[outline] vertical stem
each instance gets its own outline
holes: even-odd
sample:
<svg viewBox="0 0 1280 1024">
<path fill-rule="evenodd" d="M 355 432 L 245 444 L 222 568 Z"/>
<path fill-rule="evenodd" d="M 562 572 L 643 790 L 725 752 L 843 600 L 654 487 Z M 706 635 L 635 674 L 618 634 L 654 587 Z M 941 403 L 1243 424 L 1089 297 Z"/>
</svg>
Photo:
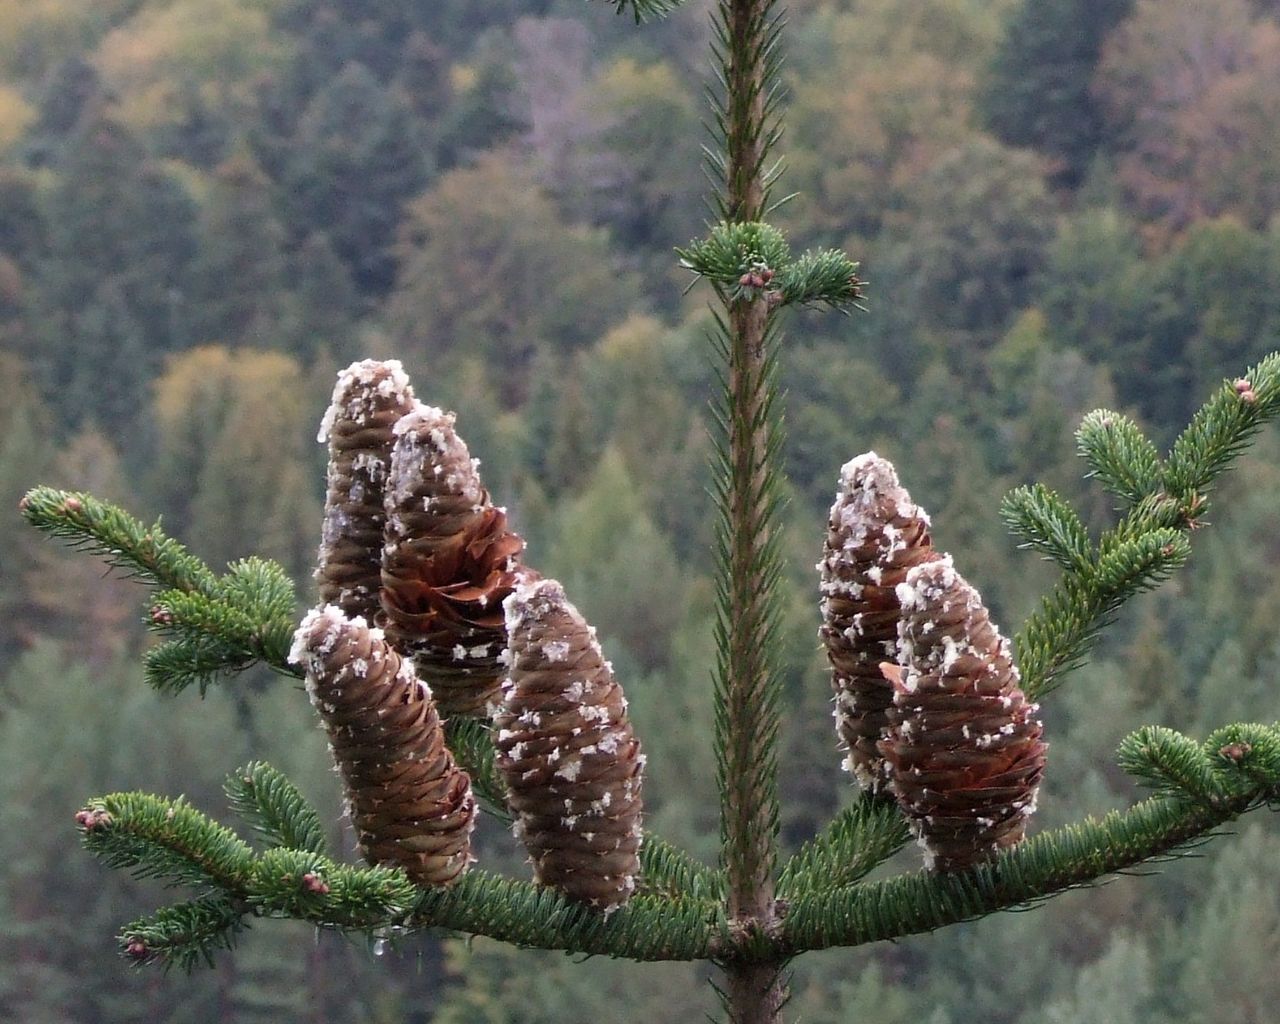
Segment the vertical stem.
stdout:
<svg viewBox="0 0 1280 1024">
<path fill-rule="evenodd" d="M 728 881 L 728 911 L 735 930 L 749 951 L 753 936 L 767 936 L 776 928 L 774 885 L 778 807 L 776 788 L 777 687 L 771 649 L 777 614 L 775 591 L 777 552 L 774 518 L 777 511 L 769 327 L 770 309 L 762 297 L 727 298 L 727 461 L 722 499 L 721 623 L 723 647 L 719 681 L 722 713 L 717 736 L 720 749 L 722 846 Z M 773 0 L 721 0 L 719 14 L 725 89 L 721 111 L 724 134 L 724 194 L 718 199 L 726 221 L 757 221 L 763 218 L 767 192 L 763 165 L 769 141 L 770 38 Z M 748 956 L 726 963 L 726 999 L 733 1024 L 775 1024 L 785 995 L 780 962 Z"/>
</svg>

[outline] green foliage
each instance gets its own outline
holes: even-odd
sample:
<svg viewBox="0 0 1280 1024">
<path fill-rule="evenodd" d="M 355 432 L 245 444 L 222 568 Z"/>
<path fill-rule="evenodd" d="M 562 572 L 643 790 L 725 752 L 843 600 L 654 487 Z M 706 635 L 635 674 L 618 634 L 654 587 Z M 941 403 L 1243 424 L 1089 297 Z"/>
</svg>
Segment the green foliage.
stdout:
<svg viewBox="0 0 1280 1024">
<path fill-rule="evenodd" d="M 1026 546 L 1039 551 L 1068 571 L 1086 569 L 1093 552 L 1093 546 L 1085 526 L 1078 514 L 1059 495 L 1040 484 L 1014 489 L 1006 495 L 1001 504 L 1001 515 L 1010 530 L 1025 540 Z"/>
<path fill-rule="evenodd" d="M 179 543 L 165 535 L 158 523 L 149 528 L 122 510 L 86 494 L 66 492 L 46 487 L 36 487 L 27 493 L 21 506 L 24 517 L 32 525 L 80 549 L 102 556 L 113 566 L 153 586 L 163 586 L 186 592 L 210 594 L 215 588 L 214 574 Z"/>
<path fill-rule="evenodd" d="M 896 806 L 889 801 L 874 799 L 863 793 L 855 803 L 838 814 L 822 834 L 810 841 L 781 868 L 778 889 L 781 898 L 791 898 L 852 885 L 899 850 L 909 838 L 906 823 Z"/>
<path fill-rule="evenodd" d="M 607 0 L 613 3 L 618 14 L 630 11 L 638 24 L 651 17 L 665 15 L 679 6 L 684 0 Z"/>
<path fill-rule="evenodd" d="M 159 963 L 166 968 L 175 967 L 189 973 L 200 965 L 214 967 L 214 954 L 221 949 L 230 950 L 234 948 L 237 933 L 243 928 L 244 910 L 216 896 L 164 907 L 151 916 L 140 918 L 124 926 L 119 937 L 122 954 L 139 967 Z"/>
<path fill-rule="evenodd" d="M 233 811 L 248 823 L 264 842 L 273 847 L 286 847 L 319 855 L 325 854 L 327 843 L 317 812 L 305 799 L 294 784 L 278 770 L 263 762 L 252 762 L 228 775 L 224 788 Z"/>
<path fill-rule="evenodd" d="M 81 825 L 85 847 L 111 867 L 132 869 L 138 878 L 161 878 L 174 885 L 183 884 L 220 888 L 237 894 L 245 888 L 252 873 L 252 851 L 229 830 L 214 823 L 180 798 L 174 800 L 138 793 L 116 793 L 88 802 L 85 812 L 86 821 Z"/>
<path fill-rule="evenodd" d="M 899 876 L 880 882 L 801 897 L 791 905 L 782 942 L 784 949 L 796 951 L 854 944 L 935 929 L 944 925 L 1038 903 L 1062 892 L 1148 861 L 1177 857 L 1217 827 L 1256 806 L 1276 799 L 1280 772 L 1269 771 L 1247 785 L 1233 785 L 1231 794 L 1209 806 L 1181 792 L 1176 797 L 1144 801 L 1124 812 L 1039 834 L 990 863 L 963 873 L 932 877 L 924 873 Z M 1280 736 L 1271 728 L 1267 737 L 1274 743 Z"/>
<path fill-rule="evenodd" d="M 995 134 L 1012 146 L 1038 149 L 1059 163 L 1057 173 L 1068 184 L 1079 184 L 1103 138 L 1103 116 L 1090 86 L 1106 35 L 1132 10 L 1134 0 L 1025 0 L 1012 8 L 1001 44 L 992 61 L 980 97 L 983 115 Z"/>
<path fill-rule="evenodd" d="M 137 639 L 119 620 L 127 603 L 101 597 L 75 622 L 91 581 L 29 552 L 14 529 L 3 547 L 4 652 L 37 644 L 0 683 L 0 799 L 10 828 L 0 846 L 0 1018 L 299 1020 L 320 1008 L 343 1019 L 542 1020 L 604 1016 L 639 992 L 644 1016 L 696 1016 L 697 970 L 651 975 L 460 947 L 389 978 L 347 946 L 242 923 L 270 915 L 390 937 L 443 927 L 588 954 L 732 958 L 740 938 L 725 918 L 726 876 L 683 851 L 713 857 L 712 725 L 702 687 L 711 661 L 710 512 L 697 475 L 710 376 L 701 363 L 700 318 L 677 299 L 669 245 L 688 233 L 698 188 L 683 165 L 696 113 L 679 77 L 701 39 L 676 18 L 636 38 L 572 4 L 527 0 L 417 4 L 221 0 L 188 26 L 189 3 L 0 3 L 0 338 L 22 358 L 0 452 L 0 483 L 40 479 L 62 450 L 42 525 L 153 585 L 161 643 L 144 654 L 152 682 L 169 691 L 212 682 L 259 660 L 281 669 L 295 612 L 289 580 L 310 567 L 320 474 L 309 435 L 335 362 L 369 354 L 405 356 L 428 401 L 460 407 L 496 500 L 509 502 L 539 568 L 576 572 L 624 677 L 650 761 L 641 900 L 602 923 L 526 884 L 479 873 L 458 893 L 416 891 L 395 873 L 336 865 L 321 855 L 322 827 L 272 760 L 320 794 L 329 775 L 294 688 L 230 687 L 181 718 L 154 693 L 125 691 L 110 657 Z M 724 210 L 694 250 L 725 298 L 848 308 L 858 297 L 851 251 L 865 259 L 879 299 L 866 318 L 805 317 L 783 371 L 795 506 L 789 560 L 807 566 L 836 465 L 870 445 L 893 456 L 1003 620 L 1028 605 L 1037 583 L 1002 544 L 981 493 L 1040 478 L 1005 499 L 1006 524 L 1065 575 L 1018 639 L 1029 689 L 1042 694 L 1096 650 L 1098 660 L 1056 704 L 1041 815 L 1053 825 L 1126 803 L 1133 776 L 1158 796 L 1124 815 L 1048 833 L 970 879 L 864 879 L 904 838 L 897 812 L 859 800 L 823 830 L 837 759 L 817 713 L 825 683 L 802 669 L 813 624 L 806 572 L 777 576 L 790 643 L 773 680 L 793 722 L 777 787 L 785 843 L 818 832 L 776 875 L 788 922 L 767 956 L 797 953 L 803 938 L 860 942 L 1026 903 L 1118 864 L 1092 853 L 1118 842 L 1123 872 L 1214 835 L 1240 801 L 1274 801 L 1275 737 L 1268 725 L 1229 725 L 1201 744 L 1157 726 L 1120 738 L 1134 713 L 1199 735 L 1230 718 L 1271 720 L 1278 590 L 1260 569 L 1276 559 L 1274 451 L 1220 477 L 1276 408 L 1277 240 L 1265 224 L 1274 205 L 1274 11 L 1229 3 L 1209 28 L 1224 45 L 1187 102 L 1165 103 L 1189 67 L 1176 28 L 1210 16 L 1191 5 L 1141 3 L 1142 25 L 1102 42 L 1125 2 L 797 1 L 792 4 L 788 161 L 804 199 L 769 212 L 785 262 L 757 289 L 746 250 L 711 245 L 737 226 Z M 1087 1021 L 1163 1024 L 1250 1013 L 1275 1002 L 1274 842 L 1256 828 L 1209 873 L 1173 870 L 1138 893 L 1126 879 L 1040 915 L 999 918 L 957 936 L 814 958 L 792 1007 L 809 1019 Z M 238 956 L 186 981 L 83 985 L 116 969 L 94 939 L 139 886 L 65 854 L 45 812 L 72 813 L 85 776 L 125 788 L 180 777 L 196 805 L 213 798 L 205 756 L 229 751 L 258 781 L 231 794 L 268 845 L 239 894 L 207 893 L 183 846 L 137 845 L 131 854 L 197 884 L 197 898 L 125 927 L 126 957 L 191 969 L 236 940 Z M 552 44 L 584 31 L 594 68 L 581 91 L 538 91 L 509 27 L 529 16 Z M 451 721 L 449 743 L 493 811 L 504 801 L 483 726 Z M 1161 592 L 1096 647 L 1099 627 L 1186 557 L 1188 535 L 1200 550 L 1177 603 Z M 106 489 L 121 505 L 143 507 L 228 575 L 219 577 L 162 534 L 89 499 L 79 519 L 56 506 Z M 111 431 L 135 494 L 102 483 L 110 451 L 69 436 L 94 422 Z M 1258 359 L 1246 389 L 1225 385 L 1176 442 L 1174 431 L 1225 373 Z M 1078 487 L 1064 427 L 1093 405 L 1077 439 L 1098 489 Z M 94 670 L 80 672 L 51 655 L 42 637 L 75 635 Z M 751 56 L 775 78 L 755 95 L 778 111 L 777 35 Z M 733 131 L 735 109 L 722 103 L 711 134 Z M 566 124 L 585 128 L 569 153 L 555 149 Z M 774 120 L 758 167 L 776 171 Z M 633 17 L 674 4 L 612 2 Z M 482 826 L 481 859 L 508 856 Z M 1067 211 L 1045 186 L 1080 186 Z M 1098 767 L 1119 740 L 1122 772 Z M 234 560 L 257 549 L 282 564 Z M 1097 93 L 1084 89 L 1102 52 Z"/>
<path fill-rule="evenodd" d="M 1079 453 L 1090 465 L 1093 474 L 1107 490 L 1132 506 L 1156 493 L 1162 482 L 1162 469 L 1159 453 L 1137 425 L 1128 416 L 1101 408 L 1086 416 L 1076 434 Z"/>
</svg>

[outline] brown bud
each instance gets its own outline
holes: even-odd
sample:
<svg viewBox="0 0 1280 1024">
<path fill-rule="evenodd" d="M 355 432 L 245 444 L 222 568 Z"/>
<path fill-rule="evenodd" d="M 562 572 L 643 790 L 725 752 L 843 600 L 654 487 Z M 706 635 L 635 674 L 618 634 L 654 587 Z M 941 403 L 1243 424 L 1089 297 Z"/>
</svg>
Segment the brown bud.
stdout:
<svg viewBox="0 0 1280 1024">
<path fill-rule="evenodd" d="M 113 822 L 112 816 L 104 810 L 93 808 L 86 808 L 79 811 L 75 816 L 75 822 L 86 831 L 93 831 L 97 829 L 109 827 Z"/>
<path fill-rule="evenodd" d="M 842 469 L 838 496 L 831 511 L 823 558 L 820 563 L 823 624 L 820 631 L 832 669 L 837 734 L 848 755 L 844 765 L 864 788 L 876 793 L 885 786 L 886 764 L 876 745 L 888 724 L 887 712 L 893 701 L 893 689 L 879 668 L 882 660 L 896 658 L 900 609 L 895 589 L 913 566 L 938 558 L 929 535 L 929 518 L 900 485 L 893 465 L 871 451 L 850 461 Z"/>
<path fill-rule="evenodd" d="M 142 939 L 138 938 L 134 938 L 129 940 L 125 947 L 125 952 L 128 957 L 135 960 L 145 960 L 150 954 L 150 949 Z"/>
<path fill-rule="evenodd" d="M 371 622 L 378 611 L 384 520 L 384 490 L 393 440 L 392 429 L 396 421 L 413 407 L 413 390 L 399 362 L 366 360 L 352 364 L 338 376 L 330 405 L 321 426 L 318 440 L 328 443 L 330 453 L 324 521 L 316 575 L 322 604 L 335 604 L 349 616 L 362 616 Z"/>
<path fill-rule="evenodd" d="M 78 513 L 83 510 L 83 504 L 77 497 L 69 497 L 62 503 L 62 508 L 64 512 L 73 514 Z"/>
<path fill-rule="evenodd" d="M 517 813 L 516 832 L 531 854 L 537 879 L 577 901 L 608 910 L 629 900 L 639 873 L 638 851 L 641 839 L 641 789 L 644 758 L 627 717 L 627 703 L 592 631 L 555 581 L 544 580 L 519 588 L 505 603 L 509 636 L 510 677 L 504 692 L 504 704 L 495 721 L 498 764 L 510 789 L 510 807 Z"/>
<path fill-rule="evenodd" d="M 898 665 L 887 671 L 895 690 L 887 734 L 878 746 L 890 765 L 890 787 L 925 852 L 927 867 L 941 871 L 963 870 L 1021 842 L 1044 769 L 1046 746 L 1041 740 L 1042 726 L 1020 688 L 1007 643 L 993 626 L 979 596 L 945 557 L 913 568 L 897 590 L 902 610 Z"/>
<path fill-rule="evenodd" d="M 1226 744 L 1219 749 L 1218 753 L 1222 757 L 1227 760 L 1238 763 L 1242 761 L 1252 751 L 1252 746 L 1245 742 Z"/>
<path fill-rule="evenodd" d="M 302 876 L 302 886 L 304 890 L 311 893 L 323 895 L 330 893 L 330 887 L 320 876 L 309 871 Z"/>
<path fill-rule="evenodd" d="M 443 728 L 429 690 L 416 676 L 411 665 L 387 644 L 381 630 L 369 628 L 362 618 L 348 619 L 339 608 L 332 606 L 310 612 L 296 632 L 290 660 L 306 669 L 308 691 L 327 728 L 332 751 L 345 782 L 351 815 L 364 856 L 373 864 L 399 866 L 420 885 L 444 885 L 455 881 L 467 868 L 476 808 L 467 773 L 458 768 L 444 742 Z"/>
</svg>

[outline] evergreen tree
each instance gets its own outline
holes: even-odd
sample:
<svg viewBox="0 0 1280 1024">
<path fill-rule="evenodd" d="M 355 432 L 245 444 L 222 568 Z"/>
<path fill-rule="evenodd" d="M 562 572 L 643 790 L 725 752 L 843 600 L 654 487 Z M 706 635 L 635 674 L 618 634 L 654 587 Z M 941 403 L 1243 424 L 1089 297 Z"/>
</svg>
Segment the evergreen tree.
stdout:
<svg viewBox="0 0 1280 1024">
<path fill-rule="evenodd" d="M 416 121 L 397 94 L 384 88 L 364 66 L 352 63 L 313 98 L 299 122 L 297 144 L 282 181 L 291 206 L 294 226 L 300 233 L 323 230 L 348 268 L 355 284 L 365 294 L 380 295 L 390 287 L 395 274 L 394 245 L 404 203 L 424 187 L 433 168 L 424 152 Z"/>
<path fill-rule="evenodd" d="M 1090 87 L 1106 36 L 1131 12 L 1134 0 L 1026 0 L 1012 8 L 1001 45 L 993 61 L 981 94 L 981 108 L 991 130 L 1007 145 L 1037 149 L 1054 161 L 1056 177 L 1067 186 L 1079 185 L 1104 138 L 1104 116 Z"/>
<path fill-rule="evenodd" d="M 585 494 L 556 496 L 567 520 L 545 558 L 568 568 L 626 641 L 615 672 L 595 635 L 495 506 L 449 413 L 417 405 L 402 366 L 364 361 L 345 370 L 322 432 L 334 447 L 324 545 L 329 573 L 354 544 L 396 604 L 395 645 L 350 609 L 317 609 L 294 640 L 298 603 L 283 566 L 255 557 L 212 568 L 167 535 L 87 493 L 35 488 L 22 506 L 32 523 L 103 554 L 153 588 L 145 617 L 159 639 L 145 656 L 147 681 L 162 691 L 207 690 L 255 664 L 307 681 L 361 820 L 361 846 L 431 859 L 481 803 L 537 857 L 537 883 L 501 876 L 490 856 L 450 886 L 421 884 L 388 863 L 356 868 L 335 852 L 322 813 L 282 771 L 256 763 L 229 775 L 226 795 L 253 834 L 252 845 L 205 814 L 208 786 L 192 785 L 192 801 L 120 791 L 91 800 L 74 815 L 85 846 L 108 863 L 197 891 L 123 927 L 119 949 L 133 963 L 193 967 L 237 941 L 248 923 L 282 917 L 376 938 L 440 929 L 549 950 L 677 962 L 651 990 L 630 970 L 616 988 L 599 969 L 513 982 L 508 953 L 453 961 L 496 991 L 459 994 L 453 1017 L 505 1015 L 514 1006 L 561 1020 L 565 992 L 595 1017 L 626 997 L 701 1011 L 688 963 L 713 962 L 734 1024 L 775 1024 L 788 997 L 788 967 L 803 954 L 906 937 L 981 917 L 972 927 L 860 957 L 848 985 L 797 987 L 819 1019 L 868 1012 L 945 1024 L 958 1002 L 967 1014 L 1014 1024 L 1031 1003 L 1070 1019 L 1087 987 L 1112 992 L 1119 1014 L 1158 1012 L 1148 957 L 1156 916 L 1108 891 L 1093 926 L 994 916 L 1178 853 L 1280 797 L 1280 733 L 1243 721 L 1192 737 L 1155 725 L 1121 736 L 1135 698 L 1112 657 L 1039 713 L 1036 705 L 1091 655 L 1101 629 L 1129 598 L 1162 582 L 1189 558 L 1215 482 L 1280 407 L 1280 355 L 1267 356 L 1215 390 L 1165 456 L 1126 415 L 1102 409 L 1085 416 L 1076 441 L 1111 510 L 1086 516 L 1045 486 L 1016 487 L 1001 506 L 1008 527 L 1050 563 L 1050 589 L 1011 563 L 979 513 L 1008 462 L 985 451 L 1015 399 L 985 391 L 1032 365 L 1076 393 L 1093 387 L 1087 368 L 1039 344 L 1048 330 L 1030 313 L 1010 331 L 1042 264 L 1048 206 L 1037 167 L 983 139 L 895 161 L 888 282 L 917 278 L 926 308 L 877 325 L 911 327 L 903 348 L 929 357 L 900 376 L 902 476 L 873 452 L 845 464 L 822 558 L 823 633 L 840 696 L 848 657 L 887 704 L 875 744 L 886 774 L 804 842 L 838 791 L 807 759 L 782 762 L 785 708 L 814 718 L 812 645 L 790 627 L 816 618 L 811 584 L 785 567 L 787 524 L 807 523 L 812 543 L 824 534 L 781 476 L 780 323 L 789 306 L 857 307 L 864 294 L 856 263 L 834 248 L 796 253 L 772 224 L 781 24 L 774 0 L 720 0 L 715 14 L 719 71 L 708 156 L 716 221 L 679 258 L 713 293 L 714 579 L 693 581 L 645 507 L 685 426 L 648 420 L 679 417 L 618 368 L 650 330 L 623 330 L 592 348 L 635 300 L 602 238 L 564 226 L 542 196 L 501 195 L 468 220 L 462 196 L 526 177 L 488 161 L 452 172 L 414 208 L 392 320 L 410 358 L 443 357 L 445 385 L 465 394 L 477 365 L 494 377 L 512 337 L 523 361 L 503 368 L 507 403 L 523 403 L 530 364 L 582 371 L 584 416 L 623 435 L 593 448 L 567 411 L 542 403 L 532 429 L 555 423 L 565 451 L 605 453 Z M 155 401 L 167 456 L 156 467 L 179 526 L 218 561 L 260 543 L 297 570 L 307 479 L 295 471 L 308 380 L 296 360 L 204 348 L 175 359 Z M 278 1016 L 316 1010 L 371 1016 L 353 985 L 338 990 L 250 945 L 248 966 L 216 967 L 215 1013 Z M 199 743 L 142 715 L 145 740 L 96 731 L 134 783 Z M 443 731 L 433 693 L 502 664 L 511 676 L 495 728 L 483 713 L 453 715 Z M 54 1014 L 66 1014 L 67 971 L 38 973 L 55 959 L 48 943 L 17 948 Z M 1043 729 L 1071 771 L 1044 786 L 1048 828 L 1022 842 L 1044 769 Z M 658 811 L 640 833 L 642 743 L 661 780 L 686 782 L 691 800 L 643 794 Z M 962 950 L 963 969 L 938 972 L 936 994 L 903 983 L 936 945 Z M 211 700 L 251 738 L 285 720 L 258 719 L 246 686 Z M 1035 606 L 1007 643 L 959 568 L 993 587 L 997 618 Z M 682 851 L 654 826 L 690 830 L 718 810 L 721 842 Z M 340 89 L 308 91 L 296 134 L 330 138 L 317 113 Z M 381 5 L 351 2 L 335 7 L 364 46 Z M 642 366 L 698 389 L 676 345 Z M 46 938 L 40 908 L 7 884 L 0 899 Z M 324 229 L 348 267 L 361 268 L 318 217 L 293 212 L 294 240 Z M 348 96 L 388 95 L 392 62 L 369 69 Z M 711 664 L 714 696 L 694 709 L 693 658 Z M 937 2 L 915 26 L 964 24 L 959 4 Z M 408 791 L 421 772 L 450 786 L 448 802 Z M 941 63 L 933 45 L 913 67 L 922 96 Z M 637 18 L 679 6 L 670 0 L 614 0 Z M 117 287 L 145 333 L 152 325 L 128 278 Z M 1008 210 L 1013 252 L 1000 249 L 987 222 Z M 1246 646 L 1198 651 L 1248 668 Z M 487 433 L 507 440 L 522 425 L 519 411 Z M 58 802 L 48 771 L 32 809 Z M 932 529 L 903 482 L 938 513 Z M 1080 982 L 1061 965 L 1079 944 Z M 675 634 L 676 658 L 649 635 Z M 171 309 L 170 348 L 185 337 Z M 656 591 L 640 617 L 635 591 Z M 637 699 L 633 728 L 621 679 Z M 1136 782 L 1154 794 L 1130 807 Z M 1227 899 L 1210 908 L 1243 921 Z M 899 3 L 873 4 L 886 23 Z M 365 498 L 385 482 L 386 506 Z M 65 223 L 51 249 L 66 256 Z M 601 516 L 610 502 L 634 514 Z"/>
</svg>

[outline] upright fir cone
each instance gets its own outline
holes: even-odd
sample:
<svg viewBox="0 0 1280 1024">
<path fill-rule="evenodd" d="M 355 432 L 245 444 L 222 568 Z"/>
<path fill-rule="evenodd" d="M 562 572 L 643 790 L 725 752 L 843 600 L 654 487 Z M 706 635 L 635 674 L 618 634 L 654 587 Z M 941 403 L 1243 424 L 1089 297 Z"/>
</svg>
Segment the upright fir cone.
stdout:
<svg viewBox="0 0 1280 1024">
<path fill-rule="evenodd" d="M 841 470 L 839 492 L 831 511 L 823 559 L 820 563 L 823 624 L 820 630 L 832 668 L 837 735 L 848 754 L 844 765 L 864 788 L 875 794 L 885 788 L 887 765 L 876 746 L 888 724 L 888 710 L 893 702 L 893 688 L 880 671 L 880 662 L 896 659 L 900 610 L 896 589 L 911 568 L 938 558 L 929 535 L 929 518 L 900 485 L 892 463 L 869 451 L 848 462 Z"/>
<path fill-rule="evenodd" d="M 909 819 L 931 870 L 957 871 L 988 859 L 1023 840 L 1027 820 L 1034 811 L 1047 748 L 1041 740 L 1042 727 L 1021 689 L 1008 644 L 992 624 L 977 591 L 960 576 L 948 556 L 913 568 L 897 589 L 902 608 L 898 665 L 881 666 L 895 688 L 889 731 L 879 745 L 890 766 L 890 788 Z"/>
<path fill-rule="evenodd" d="M 510 789 L 510 806 L 518 815 L 515 830 L 531 854 L 537 879 L 577 901 L 608 910 L 624 904 L 633 892 L 640 867 L 642 755 L 626 714 L 627 704 L 592 630 L 553 579 L 524 584 L 505 603 L 508 631 L 510 676 L 504 687 L 504 704 L 495 721 L 497 761 Z"/>
<path fill-rule="evenodd" d="M 430 682 L 443 715 L 487 715 L 499 704 L 503 670 L 498 660 L 506 642 L 502 603 L 526 572 L 519 563 L 524 541 L 508 529 L 505 509 L 493 507 L 466 446 L 454 430 L 454 415 L 419 403 L 396 424 L 386 502 L 387 513 L 382 561 L 382 605 L 387 635 L 400 649 L 412 652 L 419 673 Z"/>
<path fill-rule="evenodd" d="M 320 429 L 318 441 L 328 442 L 330 454 L 323 532 L 316 575 L 322 605 L 334 604 L 350 616 L 362 616 L 372 622 L 380 607 L 381 563 L 385 515 L 384 489 L 389 467 L 394 424 L 414 406 L 412 387 L 399 362 L 367 360 L 353 364 L 339 374 L 331 402 Z"/>
<path fill-rule="evenodd" d="M 296 632 L 289 660 L 305 669 L 310 698 L 324 720 L 334 756 L 344 778 L 351 815 L 362 851 L 371 864 L 401 867 L 420 885 L 444 885 L 454 882 L 468 867 L 476 807 L 467 773 L 456 766 L 444 740 L 442 725 L 428 687 L 417 678 L 411 665 L 386 643 L 382 630 L 368 627 L 362 617 L 349 618 L 335 605 L 310 611 Z"/>
</svg>

